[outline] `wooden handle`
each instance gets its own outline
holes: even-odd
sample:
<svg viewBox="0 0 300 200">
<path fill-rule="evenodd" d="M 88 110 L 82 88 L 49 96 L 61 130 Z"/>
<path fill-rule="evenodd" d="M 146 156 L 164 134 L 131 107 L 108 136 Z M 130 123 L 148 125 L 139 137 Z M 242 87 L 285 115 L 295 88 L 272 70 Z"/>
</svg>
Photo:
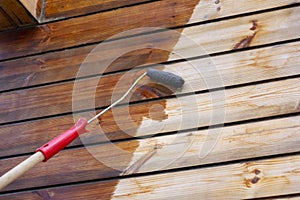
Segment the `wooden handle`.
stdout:
<svg viewBox="0 0 300 200">
<path fill-rule="evenodd" d="M 42 152 L 36 152 L 36 153 L 32 155 L 28 158 L 22 162 L 0 177 L 0 190 L 1 190 L 7 186 L 9 184 L 20 177 L 22 175 L 39 163 L 43 161 L 45 158 Z"/>
</svg>

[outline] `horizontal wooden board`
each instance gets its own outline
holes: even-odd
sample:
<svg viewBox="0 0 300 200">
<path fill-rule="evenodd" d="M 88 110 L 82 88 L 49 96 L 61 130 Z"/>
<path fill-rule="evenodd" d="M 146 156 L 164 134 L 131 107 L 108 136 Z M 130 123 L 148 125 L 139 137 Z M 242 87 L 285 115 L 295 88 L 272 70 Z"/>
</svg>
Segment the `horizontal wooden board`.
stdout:
<svg viewBox="0 0 300 200">
<path fill-rule="evenodd" d="M 47 24 L 14 32 L 0 34 L 0 41 L 3 47 L 0 52 L 0 59 L 8 59 L 26 55 L 76 46 L 94 42 L 99 42 L 108 38 L 118 33 L 135 28 L 144 27 L 174 27 L 194 22 L 207 20 L 209 13 L 202 18 L 197 17 L 197 11 L 193 17 L 194 8 L 198 5 L 199 0 L 179 0 L 175 2 L 170 0 L 157 1 L 143 5 L 130 7 L 103 13 L 96 14 L 81 18 L 71 19 Z M 256 6 L 254 10 L 266 9 L 266 5 L 273 7 L 297 3 L 300 0 L 273 1 L 252 1 Z M 248 2 L 238 1 L 233 3 L 238 7 L 245 8 L 244 12 L 248 11 Z M 239 8 L 236 13 L 234 9 L 226 12 L 232 15 L 242 12 Z M 284 15 L 280 13 L 274 12 L 274 15 L 279 15 L 286 16 L 281 19 L 287 18 L 291 11 Z M 207 9 L 214 14 L 219 12 L 215 9 Z M 205 1 L 209 4 L 215 6 L 213 1 Z M 223 14 L 217 14 L 215 18 L 223 17 Z M 144 10 L 147 10 L 147 15 L 144 14 Z M 115 16 L 121 16 L 121 20 Z M 229 8 L 224 8 L 224 10 L 229 10 Z M 266 18 L 274 16 L 272 14 Z M 34 37 L 29 37 L 29 35 L 34 35 Z M 228 7 L 232 8 L 231 3 Z M 264 30 L 268 29 L 265 26 Z M 152 20 L 154 18 L 157 20 Z"/>
<path fill-rule="evenodd" d="M 148 63 L 155 63 L 178 59 L 174 56 L 169 57 L 169 54 L 173 49 L 178 39 L 178 35 L 170 31 L 163 33 L 155 34 L 107 43 L 109 44 L 104 47 L 108 49 L 100 48 L 94 49 L 97 46 L 91 46 L 53 53 L 4 62 L 0 62 L 0 90 L 6 90 L 23 87 L 75 78 L 79 69 L 85 58 L 88 55 L 93 58 L 86 61 L 88 68 L 95 68 L 99 65 L 99 71 L 106 72 L 113 72 L 119 70 L 130 69 Z M 298 15 L 296 9 L 279 11 L 277 14 L 268 13 L 260 15 L 252 16 L 199 26 L 194 26 L 184 30 L 183 32 L 187 37 L 201 45 L 204 49 L 190 52 L 185 52 L 186 44 L 181 42 L 175 47 L 174 51 L 181 52 L 187 57 L 198 56 L 231 50 L 237 44 L 246 36 L 256 33 L 256 36 L 252 40 L 251 46 L 260 45 L 278 41 L 287 40 L 299 37 L 298 24 Z M 114 47 L 125 44 L 129 45 L 124 49 L 137 49 L 137 50 L 120 57 Z M 277 15 L 287 16 L 291 11 L 291 15 L 280 22 L 274 24 L 273 21 L 277 19 Z M 253 20 L 257 20 L 258 27 L 256 31 L 250 30 L 253 26 Z M 112 59 L 115 61 L 107 67 L 102 67 L 106 61 Z M 95 74 L 95 70 L 87 70 L 86 76 Z M 214 32 L 219 29 L 220 34 Z M 157 50 L 159 48 L 167 51 Z M 289 34 L 284 34 L 288 30 Z M 210 35 L 209 39 L 206 35 Z M 88 54 L 93 50 L 93 53 Z"/>
<path fill-rule="evenodd" d="M 43 6 L 34 6 L 34 4 L 38 4 L 38 1 L 33 3 L 28 0 L 20 0 L 23 1 L 25 5 L 32 4 L 27 8 L 34 13 L 42 13 L 43 15 L 36 16 L 39 22 L 47 22 L 59 19 L 64 19 L 70 17 L 102 11 L 111 9 L 115 9 L 120 7 L 127 6 L 138 3 L 146 2 L 150 0 L 135 0 L 129 1 L 121 0 L 99 0 L 79 2 L 74 0 L 63 1 L 63 6 L 61 0 L 43 0 L 42 2 Z M 196 11 L 209 10 L 219 10 L 219 12 L 211 12 L 204 15 L 201 11 L 202 16 L 198 14 L 194 20 L 201 19 L 212 19 L 219 15 L 232 15 L 232 5 L 237 6 L 233 8 L 237 14 L 242 13 L 246 10 L 239 5 L 233 4 L 233 2 L 229 1 L 213 3 L 210 1 L 200 1 L 195 9 Z M 291 3 L 291 1 L 272 1 L 274 2 L 263 1 L 255 2 L 252 0 L 247 3 L 247 11 L 257 11 L 258 7 L 267 8 L 271 8 L 279 6 L 286 5 L 286 3 Z M 34 9 L 39 9 L 39 11 L 34 12 Z M 223 10 L 220 14 L 220 7 Z"/>
<path fill-rule="evenodd" d="M 84 1 L 66 0 L 68 1 L 52 0 L 44 0 L 40 1 L 36 0 L 20 0 L 20 1 L 36 19 L 38 21 L 41 23 L 49 22 L 50 21 L 72 17 L 82 15 L 86 15 L 92 13 L 111 9 L 115 9 L 124 6 L 128 6 L 133 4 L 145 2 L 150 0 L 133 0 L 129 1 L 121 0 L 115 1 L 117 0 L 104 0 Z"/>
<path fill-rule="evenodd" d="M 299 144 L 300 139 L 299 130 L 299 116 L 233 126 L 222 128 L 216 144 L 206 157 L 200 158 L 199 153 L 203 144 L 210 138 L 212 133 L 206 130 L 153 138 L 117 143 L 115 145 L 126 152 L 117 151 L 108 145 L 94 146 L 89 148 L 89 152 L 86 148 L 75 149 L 64 151 L 46 163 L 41 164 L 29 172 L 6 189 L 7 190 L 26 188 L 71 182 L 92 180 L 121 175 L 128 174 L 162 170 L 229 161 L 241 159 L 295 152 L 299 151 Z M 246 163 L 251 168 L 243 172 L 237 171 L 238 177 L 232 175 L 229 177 L 235 177 L 242 180 L 239 184 L 235 183 L 236 186 L 243 187 L 248 190 L 263 187 L 255 184 L 257 183 L 264 185 L 271 181 L 265 177 L 269 172 L 265 170 L 263 166 L 258 167 L 260 176 L 256 179 L 248 173 L 255 169 L 251 167 L 254 163 Z M 1 160 L 1 174 L 25 158 L 23 157 Z M 299 167 L 298 161 L 287 159 L 290 163 L 284 167 L 282 165 L 286 162 L 280 158 L 280 162 L 276 162 L 285 173 L 294 171 L 294 175 L 298 174 L 296 169 L 288 167 L 295 166 Z M 210 171 L 208 168 L 203 169 L 203 173 L 207 173 L 207 178 L 212 177 L 216 178 L 219 172 L 222 174 L 232 172 L 228 167 L 222 166 L 220 171 L 214 168 Z M 125 190 L 126 186 L 123 182 L 130 179 L 120 180 L 121 184 L 117 184 L 116 189 L 113 193 L 121 195 Z M 206 179 L 196 177 L 194 184 L 188 182 L 187 186 L 191 187 L 202 183 Z M 298 185 L 291 180 L 300 180 L 295 177 L 284 182 L 288 186 L 294 187 Z M 181 173 L 192 177 L 196 174 L 189 170 Z M 272 186 L 280 189 L 279 194 L 283 194 L 281 190 L 282 184 Z M 159 176 L 174 178 L 171 173 Z M 278 180 L 287 180 L 276 173 Z M 135 191 L 132 195 L 137 194 L 143 191 L 139 187 L 139 191 Z M 184 179 L 183 184 L 190 179 L 182 175 Z M 60 195 L 65 191 L 61 188 L 62 191 L 58 191 L 56 195 Z M 249 193 L 250 197 L 254 194 L 258 194 L 258 190 L 254 193 Z M 110 168 L 111 167 L 118 167 L 121 171 Z M 220 195 L 220 192 L 215 192 L 216 195 Z M 141 184 L 147 183 L 145 179 Z M 159 184 L 154 188 L 159 189 Z M 151 179 L 156 176 L 148 176 Z M 78 191 L 74 187 L 72 191 Z M 212 173 L 214 169 L 216 174 Z M 162 177 L 158 180 L 164 180 Z M 88 187 L 88 184 L 83 187 Z M 89 154 L 99 152 L 96 154 Z"/>
<path fill-rule="evenodd" d="M 287 44 L 253 50 L 214 57 L 213 60 L 219 72 L 222 76 L 224 85 L 227 86 L 240 84 L 270 79 L 299 74 L 300 73 L 298 65 L 300 57 L 299 54 L 300 42 Z M 73 125 L 73 119 L 72 115 L 67 115 L 65 116 L 57 117 L 16 124 L 8 125 L 0 127 L 0 136 L 7 139 L 5 141 L 0 139 L 0 156 L 5 156 L 23 153 L 30 152 L 38 146 L 49 140 L 59 133 L 64 131 Z M 185 69 L 185 73 L 184 77 L 186 81 L 199 90 L 207 88 L 205 85 L 200 85 L 199 82 L 203 79 L 197 79 L 197 76 L 191 76 L 194 72 L 190 67 L 189 63 L 185 62 L 174 64 L 166 65 L 167 70 L 176 72 L 183 68 Z M 207 59 L 199 59 L 194 61 L 200 69 L 205 68 L 202 72 L 202 76 L 209 80 L 218 80 L 218 74 L 213 73 L 214 69 L 207 66 Z M 122 134 L 118 128 L 119 127 L 114 128 L 110 126 L 106 128 L 107 125 L 101 124 L 108 133 L 115 133 L 113 134 L 108 134 L 110 138 L 116 139 L 127 138 L 131 136 Z M 109 75 L 107 79 L 113 79 Z M 79 144 L 78 140 L 75 144 Z M 135 117 L 132 112 L 132 117 Z M 14 141 L 20 141 L 17 143 Z"/>
<path fill-rule="evenodd" d="M 44 22 L 48 21 L 47 22 L 51 21 L 55 19 L 61 19 L 80 15 L 107 10 L 112 9 L 116 9 L 120 7 L 132 5 L 138 3 L 146 2 L 150 0 L 133 0 L 129 1 L 123 0 L 107 0 L 85 1 L 81 2 L 74 0 L 61 1 L 53 0 L 46 0 L 45 4 L 45 8 L 44 15 L 42 21 Z M 65 4 L 62 7 L 61 4 Z"/>
</svg>

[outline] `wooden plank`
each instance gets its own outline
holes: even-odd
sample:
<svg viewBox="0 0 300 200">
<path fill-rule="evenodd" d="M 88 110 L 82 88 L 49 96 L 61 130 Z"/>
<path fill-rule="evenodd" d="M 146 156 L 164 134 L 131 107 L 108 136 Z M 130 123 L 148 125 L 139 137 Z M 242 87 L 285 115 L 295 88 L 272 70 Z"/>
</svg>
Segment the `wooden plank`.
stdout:
<svg viewBox="0 0 300 200">
<path fill-rule="evenodd" d="M 139 27 L 175 27 L 200 20 L 196 17 L 192 18 L 196 20 L 190 21 L 194 9 L 198 4 L 199 0 L 177 0 L 176 2 L 169 0 L 164 0 L 143 5 L 126 8 L 79 18 L 56 22 L 51 23 L 8 34 L 4 33 L 0 34 L 0 41 L 4 48 L 0 52 L 0 59 L 9 59 L 26 55 L 76 46 L 94 42 L 99 42 L 108 38 L 120 32 Z M 294 4 L 295 0 L 278 1 L 270 1 L 269 3 L 260 1 L 253 1 L 257 8 L 261 5 L 260 9 L 265 9 L 264 5 L 273 5 L 269 7 L 276 7 L 276 5 L 283 5 Z M 281 15 L 283 20 L 289 17 L 291 10 L 289 10 L 284 13 L 275 12 L 266 18 Z M 248 2 L 245 4 L 240 1 L 238 3 L 234 0 L 234 4 L 240 3 L 239 7 L 244 7 L 246 13 Z M 34 35 L 34 37 L 21 37 L 21 35 Z M 144 15 L 144 10 L 148 10 L 147 15 Z M 237 14 L 232 9 L 231 15 Z M 215 4 L 211 1 L 205 1 L 210 4 Z M 216 18 L 224 17 L 222 15 L 217 15 Z M 121 20 L 115 16 L 123 16 Z M 217 10 L 207 10 L 215 13 Z M 89 30 L 88 34 L 86 33 L 87 25 Z M 154 18 L 158 20 L 150 20 Z M 299 11 L 295 10 L 296 14 Z M 264 30 L 268 29 L 266 26 Z"/>
<path fill-rule="evenodd" d="M 127 152 L 126 156 L 120 151 L 113 151 L 109 145 L 105 145 L 89 147 L 94 149 L 93 153 L 98 152 L 95 158 L 85 148 L 64 151 L 55 157 L 46 164 L 42 164 L 8 187 L 6 191 L 17 189 L 66 183 L 80 181 L 95 180 L 120 175 L 178 168 L 182 167 L 209 164 L 248 158 L 259 157 L 299 151 L 299 144 L 300 138 L 298 133 L 300 128 L 299 123 L 299 116 L 234 126 L 225 127 L 220 134 L 218 141 L 212 151 L 205 158 L 199 158 L 199 151 L 209 135 L 207 130 L 167 136 L 145 139 L 137 141 L 123 142 L 114 145 Z M 299 179 L 297 175 L 300 159 L 280 158 L 278 162 L 274 162 L 276 169 L 282 169 L 286 173 L 291 173 L 295 176 L 289 176 L 284 179 L 280 173 L 273 174 L 266 169 L 271 163 L 267 163 L 265 167 L 261 165 L 255 167 L 253 162 L 245 164 L 236 164 L 232 166 L 246 165 L 247 167 L 233 175 L 231 169 L 226 166 L 207 168 L 201 169 L 194 173 L 190 170 L 183 172 L 178 172 L 186 175 L 179 179 L 189 187 L 196 185 L 207 184 L 206 180 L 212 181 L 218 177 L 218 174 L 230 174 L 231 180 L 237 179 L 241 182 L 234 182 L 235 187 L 242 188 L 246 191 L 250 190 L 247 197 L 259 197 L 271 195 L 288 194 L 296 191 Z M 134 195 L 144 191 L 139 188 L 139 191 L 126 191 L 130 188 L 126 187 L 128 179 L 124 179 L 115 184 L 116 188 L 114 191 L 115 197 L 128 192 Z M 1 160 L 1 173 L 20 161 L 25 158 L 24 157 Z M 171 172 L 161 175 L 141 177 L 141 179 L 147 178 L 157 180 L 153 177 L 160 176 L 159 180 L 164 180 L 164 177 L 174 178 Z M 266 193 L 266 184 L 267 186 L 270 180 L 279 193 Z M 185 176 L 192 177 L 197 173 L 204 175 L 207 171 L 207 177 L 197 178 L 191 180 Z M 216 182 L 222 183 L 219 187 L 227 185 L 229 182 L 216 180 Z M 276 184 L 268 178 L 268 174 L 274 176 Z M 60 195 L 64 193 L 63 187 L 55 194 Z M 118 166 L 121 172 L 109 167 L 114 167 Z M 295 190 L 283 190 L 292 187 Z M 75 186 L 71 191 L 78 191 Z M 154 188 L 159 189 L 161 185 L 158 185 Z M 254 179 L 253 173 L 258 176 Z M 132 171 L 128 171 L 128 169 L 136 169 Z M 141 184 L 147 183 L 141 180 Z M 195 190 L 204 192 L 207 190 Z M 213 190 L 215 194 L 219 190 Z M 283 183 L 287 187 L 282 187 Z M 259 171 L 254 172 L 255 168 Z M 228 179 L 223 176 L 224 180 Z M 285 164 L 289 161 L 289 165 Z"/>
<path fill-rule="evenodd" d="M 41 13 L 37 16 L 36 16 L 39 22 L 48 22 L 54 20 L 60 19 L 64 19 L 70 17 L 102 11 L 131 5 L 138 3 L 150 1 L 148 0 L 133 0 L 129 2 L 124 0 L 99 0 L 79 2 L 80 1 L 71 0 L 63 1 L 63 7 L 61 1 L 57 0 L 48 0 L 38 1 L 20 0 L 30 10 L 34 13 Z M 218 2 L 214 4 L 209 1 L 200 1 L 195 9 L 196 11 L 211 10 L 215 10 L 215 12 L 210 11 L 207 15 L 202 12 L 194 17 L 192 21 L 196 21 L 206 19 L 213 19 L 217 17 L 215 16 L 222 15 L 227 16 L 232 14 L 232 6 L 236 6 L 234 8 L 236 14 L 244 13 L 245 9 L 236 3 L 234 5 L 232 1 L 226 1 Z M 286 3 L 291 3 L 291 1 L 276 1 L 271 4 L 265 1 L 254 2 L 253 0 L 248 2 L 247 7 L 247 11 L 256 11 L 258 7 L 267 8 L 271 8 L 286 5 Z M 34 11 L 39 8 L 39 11 Z"/>
<path fill-rule="evenodd" d="M 124 0 L 103 0 L 85 1 L 65 0 L 67 1 L 51 0 L 44 0 L 40 1 L 36 0 L 20 0 L 21 2 L 40 23 L 43 23 L 55 20 L 68 18 L 71 17 L 97 12 L 106 10 L 119 8 L 119 7 L 132 5 L 137 3 L 146 2 L 150 0 L 133 0 L 129 2 Z"/>
<path fill-rule="evenodd" d="M 286 44 L 260 49 L 248 51 L 213 57 L 214 62 L 219 73 L 223 75 L 223 82 L 225 86 L 241 84 L 256 81 L 265 80 L 287 76 L 300 74 L 298 65 L 300 56 L 299 55 L 300 42 Z M 0 139 L 0 156 L 5 156 L 29 152 L 54 137 L 59 133 L 64 131 L 73 125 L 73 115 L 68 115 L 53 118 L 39 120 L 23 123 L 1 126 L 0 129 L 0 136 L 7 139 L 5 141 Z M 200 90 L 205 88 L 205 86 L 199 84 L 199 79 L 195 76 L 190 76 L 194 72 L 188 70 L 190 66 L 189 63 L 184 62 L 182 63 L 167 65 L 166 68 L 171 71 L 178 71 L 183 68 L 186 69 L 185 81 Z M 102 124 L 103 127 L 106 131 L 109 138 L 114 139 L 127 138 L 131 136 L 123 134 L 117 127 L 109 126 Z M 193 61 L 199 66 L 207 67 L 203 72 L 202 76 L 212 80 L 217 79 L 217 74 L 210 71 L 205 58 Z M 133 112 L 131 117 L 135 118 Z M 107 79 L 112 79 L 110 75 Z M 77 140 L 75 144 L 80 144 Z M 20 141 L 17 143 L 14 141 Z"/>
<path fill-rule="evenodd" d="M 249 34 L 253 34 L 252 30 L 249 31 L 253 25 L 252 20 L 259 19 L 259 30 L 252 42 L 250 46 L 260 45 L 273 42 L 295 38 L 299 37 L 298 26 L 294 23 L 298 24 L 298 12 L 292 12 L 291 16 L 286 18 L 281 22 L 273 23 L 271 22 L 277 19 L 277 15 L 269 16 L 270 13 L 257 16 L 253 16 L 200 26 L 194 26 L 183 31 L 185 35 L 195 41 L 205 37 L 205 41 L 201 41 L 197 42 L 206 50 L 184 53 L 188 57 L 204 55 L 205 53 L 210 54 L 230 50 L 244 38 Z M 85 58 L 96 46 L 90 46 L 81 48 L 31 57 L 10 61 L 0 63 L 0 90 L 14 89 L 15 88 L 34 85 L 75 78 L 79 69 Z M 92 66 L 93 63 L 102 63 L 109 59 L 118 57 L 114 49 L 115 45 L 126 44 L 130 44 L 129 49 L 138 49 L 138 50 L 120 57 L 113 62 L 107 69 L 103 69 L 104 72 L 111 72 L 124 69 L 129 69 L 148 63 L 155 63 L 178 59 L 173 56 L 168 55 L 173 49 L 179 37 L 173 33 L 167 32 L 165 33 L 154 34 L 150 36 L 145 36 L 119 41 L 108 43 L 112 47 L 105 50 L 101 49 L 95 50 L 93 60 L 88 62 Z M 184 52 L 186 45 L 181 43 L 181 45 L 176 45 L 175 50 L 179 52 Z M 151 48 L 145 48 L 145 44 L 170 51 L 163 51 Z M 290 10 L 279 11 L 278 15 L 286 15 Z M 214 34 L 216 29 L 222 31 L 222 37 L 218 34 Z M 289 34 L 282 34 L 287 31 L 285 27 L 289 28 Z M 90 75 L 94 73 L 92 70 L 85 75 Z M 231 33 L 234 28 L 236 34 Z M 211 36 L 209 41 L 207 35 Z M 239 30 L 235 30 L 237 26 Z M 268 29 L 261 27 L 269 27 Z M 101 56 L 96 56 L 101 53 Z"/>
<path fill-rule="evenodd" d="M 42 20 L 43 22 L 47 21 L 51 21 L 55 19 L 59 19 L 71 17 L 95 12 L 103 11 L 111 9 L 115 9 L 121 7 L 149 1 L 150 0 L 133 0 L 129 1 L 123 0 L 103 0 L 85 1 L 79 2 L 81 1 L 71 0 L 64 1 L 56 0 L 46 0 L 45 4 L 45 13 Z M 62 7 L 61 4 L 65 4 Z"/>
<path fill-rule="evenodd" d="M 278 200 L 299 200 L 300 198 L 300 197 L 277 197 L 279 198 L 277 198 L 275 197 L 271 199 Z"/>
<path fill-rule="evenodd" d="M 213 58 L 220 73 L 214 73 L 214 66 L 208 63 L 211 60 L 203 59 L 194 61 L 195 67 L 191 66 L 189 62 L 171 65 L 164 70 L 168 71 L 172 71 L 182 76 L 187 82 L 186 86 L 181 93 L 204 90 L 208 87 L 203 81 L 211 80 L 211 77 L 218 81 L 218 75 L 222 73 L 222 78 L 225 86 L 251 82 L 254 81 L 263 80 L 299 74 L 299 69 L 296 64 L 299 63 L 299 43 L 295 43 L 286 46 L 270 48 L 266 50 L 258 50 L 237 54 Z M 74 82 L 67 82 L 62 84 L 56 84 L 42 87 L 10 92 L 1 94 L 0 99 L 1 112 L 5 116 L 0 119 L 0 123 L 13 122 L 13 121 L 58 114 L 72 112 L 72 95 Z M 134 72 L 128 73 L 122 73 L 110 75 L 102 77 L 100 82 L 97 87 L 96 98 L 97 106 L 106 106 L 111 104 L 112 91 L 116 95 L 121 95 L 125 92 L 142 71 Z M 82 99 L 81 109 L 88 109 L 94 107 L 91 103 L 93 92 L 93 86 L 97 85 L 99 77 L 84 80 L 80 82 L 81 86 L 79 95 Z M 136 95 L 131 100 L 132 102 L 146 98 Z M 123 85 L 117 85 L 119 81 L 127 78 Z M 144 84 L 150 84 L 149 79 L 144 79 Z M 169 94 L 162 91 L 160 95 L 165 96 Z M 154 95 L 147 97 L 158 98 Z M 231 65 L 236 67 L 227 69 Z M 209 70 L 204 66 L 210 66 Z M 230 65 L 226 64 L 225 58 Z M 272 72 L 269 75 L 266 71 Z M 155 85 L 150 87 L 158 88 Z"/>
</svg>

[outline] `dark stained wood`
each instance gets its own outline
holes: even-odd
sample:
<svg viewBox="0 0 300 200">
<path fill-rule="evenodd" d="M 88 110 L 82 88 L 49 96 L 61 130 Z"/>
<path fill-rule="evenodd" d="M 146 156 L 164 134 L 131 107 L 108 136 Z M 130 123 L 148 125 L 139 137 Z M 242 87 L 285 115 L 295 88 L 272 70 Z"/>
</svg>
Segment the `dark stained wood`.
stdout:
<svg viewBox="0 0 300 200">
<path fill-rule="evenodd" d="M 67 0 L 45 0 L 45 9 L 43 18 L 40 20 L 43 22 L 50 21 L 54 19 L 59 19 L 71 17 L 80 15 L 85 14 L 107 10 L 135 4 L 150 1 L 148 0 L 129 0 L 131 1 L 123 0 L 99 0 L 87 1 Z"/>
<path fill-rule="evenodd" d="M 0 7 L 0 31 L 3 30 L 5 30 L 15 28 L 15 26 L 11 21 L 9 17 L 4 10 Z"/>
<path fill-rule="evenodd" d="M 5 30 L 31 25 L 37 24 L 35 20 L 29 13 L 26 9 L 22 7 L 18 0 L 9 0 L 11 1 L 4 0 L 0 0 L 0 32 L 1 30 Z"/>
<path fill-rule="evenodd" d="M 26 199 L 35 200 L 62 199 L 71 198 L 75 200 L 90 200 L 97 199 L 106 200 L 110 200 L 113 195 L 114 192 L 119 181 L 115 180 L 116 181 L 110 181 L 101 183 L 93 184 L 84 184 L 77 187 L 67 187 L 52 189 L 40 190 L 15 194 L 9 195 L 0 196 L 0 200 L 7 200 L 11 199 L 18 200 L 22 200 Z"/>
<path fill-rule="evenodd" d="M 198 17 L 196 16 L 192 21 L 190 18 L 194 10 L 194 7 L 198 4 L 199 0 L 179 0 L 175 2 L 171 0 L 164 0 L 143 5 L 130 7 L 103 13 L 87 16 L 83 18 L 79 18 L 50 23 L 32 28 L 25 29 L 21 31 L 0 34 L 0 41 L 3 47 L 0 52 L 0 59 L 8 59 L 38 53 L 72 47 L 89 43 L 100 42 L 120 32 L 136 28 L 145 27 L 165 27 L 169 28 L 187 24 L 199 21 L 204 21 L 208 19 L 206 15 Z M 285 5 L 295 3 L 291 0 L 284 3 Z M 223 16 L 219 14 L 213 18 L 219 18 Z M 279 5 L 282 5 L 282 1 L 278 1 Z M 122 20 L 114 16 L 121 16 Z M 144 10 L 147 10 L 147 14 L 144 14 Z M 217 11 L 213 10 L 211 11 L 214 13 Z M 260 8 L 264 9 L 265 7 Z"/>
<path fill-rule="evenodd" d="M 141 3 L 146 2 L 151 0 L 133 0 L 129 1 L 121 0 L 101 0 L 85 1 L 67 0 L 63 1 L 59 0 L 20 0 L 20 1 L 36 19 L 38 22 L 43 23 L 55 20 L 78 16 L 83 15 L 87 15 L 93 13 L 112 9 L 116 9 L 125 6 L 129 6 L 137 3 Z"/>
<path fill-rule="evenodd" d="M 72 79 L 76 77 L 82 77 L 82 75 L 77 75 L 78 71 L 85 59 L 97 45 L 90 46 L 52 53 L 15 60 L 3 62 L 0 62 L 0 90 L 7 90 L 16 88 L 36 85 L 57 81 Z M 168 60 L 169 54 L 178 39 L 178 36 L 167 32 L 165 33 L 156 34 L 150 37 L 138 37 L 120 41 L 122 42 L 109 42 L 112 48 L 107 50 L 99 49 L 94 52 L 96 58 L 85 62 L 98 68 L 98 74 L 119 71 L 117 70 L 131 69 L 147 63 L 154 63 Z M 114 46 L 123 42 L 130 44 L 129 49 L 133 49 L 137 48 L 138 50 L 125 54 L 118 58 L 110 65 L 106 68 L 101 66 L 102 63 L 109 59 L 114 59 L 115 53 Z M 168 50 L 170 51 L 162 51 L 157 49 L 147 48 L 143 48 L 147 42 L 149 47 L 153 46 Z M 86 76 L 95 75 L 92 70 L 87 70 Z M 100 54 L 103 56 L 96 56 Z"/>
<path fill-rule="evenodd" d="M 197 4 L 199 0 L 180 0 L 175 3 L 170 0 L 165 0 L 151 3 L 139 6 L 136 6 L 88 16 L 82 18 L 78 18 L 46 24 L 14 32 L 0 34 L 0 42 L 3 48 L 0 51 L 0 59 L 5 59 L 37 53 L 80 45 L 93 42 L 99 42 L 108 38 L 118 33 L 135 28 L 144 27 L 154 27 L 158 26 L 163 27 L 173 27 L 186 24 L 191 16 L 194 8 Z M 144 14 L 144 10 L 148 11 L 147 15 Z M 122 21 L 121 19 L 115 16 L 122 16 Z"/>
<path fill-rule="evenodd" d="M 126 169 L 132 165 L 140 165 L 136 171 L 131 171 L 130 174 L 140 173 L 165 169 L 170 169 L 236 160 L 254 157 L 259 157 L 291 152 L 296 152 L 300 150 L 299 143 L 300 139 L 299 135 L 294 133 L 299 131 L 299 116 L 253 123 L 222 128 L 222 133 L 218 143 L 210 154 L 204 158 L 199 159 L 199 147 L 205 140 L 206 131 L 198 131 L 185 133 L 181 135 L 174 135 L 116 143 L 113 144 L 124 151 L 111 150 L 110 144 L 107 144 L 90 147 L 89 151 L 83 148 L 68 150 L 62 152 L 47 163 L 43 163 L 7 188 L 9 190 L 51 185 L 82 181 L 99 179 L 117 176 Z M 13 158 L 0 160 L 1 165 L 0 174 L 26 157 Z M 144 157 L 151 154 L 151 157 L 143 163 L 138 162 Z M 268 143 L 255 139 L 261 137 L 268 138 Z M 118 167 L 120 172 L 114 169 L 108 168 L 112 166 Z M 188 144 L 188 150 L 181 147 Z M 108 163 L 107 158 L 113 158 Z M 167 164 L 176 158 L 173 163 Z M 61 174 L 65 175 L 61 179 Z M 94 154 L 97 150 L 98 155 Z M 124 155 L 123 151 L 127 152 Z M 92 156 L 95 155 L 97 159 Z"/>
</svg>

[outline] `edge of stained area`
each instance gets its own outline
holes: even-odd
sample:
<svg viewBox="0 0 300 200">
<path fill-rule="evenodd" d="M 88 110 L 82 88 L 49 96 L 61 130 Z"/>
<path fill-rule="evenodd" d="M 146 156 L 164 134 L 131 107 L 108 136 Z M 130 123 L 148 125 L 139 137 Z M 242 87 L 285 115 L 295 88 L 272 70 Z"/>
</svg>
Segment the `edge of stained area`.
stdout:
<svg viewBox="0 0 300 200">
<path fill-rule="evenodd" d="M 133 153 L 130 162 L 128 162 L 128 166 L 121 172 L 121 175 L 127 175 L 135 173 L 138 173 L 139 168 L 146 163 L 148 159 L 152 157 L 157 151 L 157 150 L 161 148 L 159 144 L 154 144 L 153 149 L 149 149 L 149 152 L 145 152 L 143 147 L 145 144 L 140 140 L 139 144 Z M 161 122 L 169 117 L 167 111 L 168 109 L 167 100 L 164 99 L 147 105 L 148 112 L 147 116 L 142 116 L 142 118 L 147 118 L 157 122 Z M 158 84 L 146 84 L 139 87 L 135 92 L 142 97 L 151 98 L 158 96 L 162 93 L 170 95 L 174 93 L 174 91 L 170 90 L 162 85 Z M 197 10 L 195 10 L 200 1 L 198 0 L 191 0 L 189 2 L 191 6 L 186 15 L 184 20 L 188 23 Z M 119 180 L 112 195 L 112 199 L 114 199 L 114 194 L 120 194 L 122 190 L 122 180 Z M 180 37 L 170 43 L 170 49 L 176 49 L 176 46 L 180 40 Z M 170 60 L 172 55 L 170 52 L 165 52 L 164 55 L 166 61 Z M 143 120 L 139 121 L 138 119 L 138 126 L 142 126 Z M 181 6 L 174 3 L 173 9 L 176 9 L 176 6 Z M 185 30 L 183 29 L 177 30 L 181 33 Z"/>
<path fill-rule="evenodd" d="M 34 197 L 48 199 L 58 199 L 67 197 L 74 199 L 87 199 L 91 198 L 106 199 L 113 199 L 115 194 L 119 193 L 122 189 L 122 180 L 101 181 L 98 185 L 85 183 L 85 184 L 74 186 L 70 186 L 34 191 L 31 193 Z M 138 130 L 139 126 L 143 123 L 143 118 L 151 119 L 157 122 L 162 121 L 168 117 L 166 110 L 168 106 L 166 100 L 163 99 L 152 103 L 147 102 L 142 108 L 142 110 L 131 110 L 130 113 L 135 113 L 135 118 L 133 119 L 137 125 L 132 131 L 133 133 Z M 162 85 L 156 83 L 146 82 L 136 88 L 131 98 L 145 99 L 150 98 L 157 98 L 166 94 L 170 95 L 173 91 L 168 89 Z M 127 157 L 126 160 L 119 161 L 124 168 L 122 171 L 118 172 L 119 175 L 126 175 L 139 170 L 137 169 L 132 169 L 137 159 L 137 155 L 140 159 L 139 150 L 144 145 L 137 140 L 130 141 L 130 145 L 123 148 L 133 156 Z M 177 20 L 182 20 L 188 22 L 193 14 L 195 7 L 199 4 L 200 0 L 191 0 L 186 2 L 186 9 L 181 11 L 181 5 L 175 2 L 169 5 L 170 6 L 169 13 L 165 14 L 168 16 L 176 10 L 182 12 L 182 16 Z M 174 49 L 180 38 L 174 38 L 166 44 L 166 49 Z M 159 56 L 163 58 L 162 60 L 168 61 L 170 57 L 170 52 L 165 51 L 161 51 Z M 147 155 L 145 159 L 137 161 L 141 164 L 147 161 Z M 155 153 L 159 146 L 155 145 L 153 153 Z M 99 123 L 104 123 L 103 115 Z M 149 156 L 149 151 L 145 153 Z M 181 28 L 179 32 L 184 31 Z M 113 121 L 108 122 L 113 124 Z M 148 58 L 141 58 L 146 60 Z M 138 61 L 140 64 L 142 61 Z"/>
</svg>

